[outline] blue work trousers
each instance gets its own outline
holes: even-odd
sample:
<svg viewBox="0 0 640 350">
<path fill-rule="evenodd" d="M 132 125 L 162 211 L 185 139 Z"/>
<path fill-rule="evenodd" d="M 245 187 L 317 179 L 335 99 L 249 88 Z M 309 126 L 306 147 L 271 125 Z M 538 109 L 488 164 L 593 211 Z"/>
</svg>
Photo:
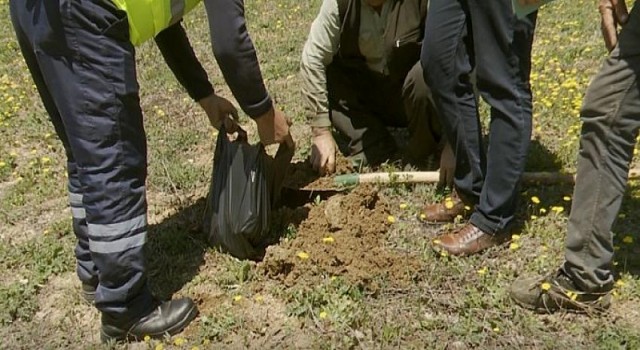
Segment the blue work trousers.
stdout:
<svg viewBox="0 0 640 350">
<path fill-rule="evenodd" d="M 146 141 L 136 79 L 134 47 L 129 43 L 127 16 L 108 0 L 10 0 L 11 18 L 21 50 L 47 112 L 65 149 L 68 162 L 69 191 L 74 230 L 78 240 L 76 251 L 78 276 L 84 284 L 96 285 L 96 306 L 100 310 L 122 320 L 134 319 L 150 311 L 153 306 L 153 299 L 147 285 L 143 250 L 147 233 L 145 189 L 146 169 Z"/>
</svg>

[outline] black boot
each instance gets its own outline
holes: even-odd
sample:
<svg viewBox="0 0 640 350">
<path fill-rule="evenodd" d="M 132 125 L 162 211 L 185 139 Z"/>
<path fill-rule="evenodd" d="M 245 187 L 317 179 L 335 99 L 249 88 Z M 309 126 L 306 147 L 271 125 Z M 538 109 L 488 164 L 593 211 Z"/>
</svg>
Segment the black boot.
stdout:
<svg viewBox="0 0 640 350">
<path fill-rule="evenodd" d="M 103 343 L 118 341 L 140 341 L 146 336 L 153 338 L 161 338 L 166 335 L 173 335 L 178 333 L 184 329 L 196 316 L 198 312 L 197 308 L 193 301 L 189 298 L 184 298 L 162 302 L 155 310 L 135 321 L 124 323 L 102 312 L 102 318 L 101 339 Z"/>
</svg>

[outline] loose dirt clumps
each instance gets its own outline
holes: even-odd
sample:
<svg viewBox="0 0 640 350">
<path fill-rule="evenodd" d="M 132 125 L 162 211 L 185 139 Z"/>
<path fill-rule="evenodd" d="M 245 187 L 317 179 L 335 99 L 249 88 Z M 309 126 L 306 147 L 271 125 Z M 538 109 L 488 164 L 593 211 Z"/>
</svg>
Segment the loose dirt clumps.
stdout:
<svg viewBox="0 0 640 350">
<path fill-rule="evenodd" d="M 377 190 L 370 186 L 361 186 L 348 194 L 335 196 L 317 205 L 308 205 L 310 210 L 307 218 L 298 227 L 294 238 L 286 240 L 279 245 L 269 247 L 259 268 L 266 277 L 280 281 L 289 286 L 304 284 L 313 285 L 328 277 L 339 276 L 370 291 L 376 291 L 381 287 L 380 283 L 390 284 L 399 287 L 412 283 L 422 271 L 418 258 L 406 253 L 395 251 L 385 246 L 385 238 L 388 228 L 388 211 L 384 200 L 378 196 Z"/>
<path fill-rule="evenodd" d="M 310 161 L 306 160 L 307 161 L 296 162 L 291 164 L 287 175 L 284 182 L 284 187 L 288 188 L 306 190 L 327 190 L 334 189 L 337 187 L 332 176 L 328 176 L 320 177 L 316 171 L 312 167 Z M 350 161 L 346 158 L 338 153 L 336 157 L 336 170 L 335 175 L 339 175 L 353 173 L 354 169 Z"/>
</svg>

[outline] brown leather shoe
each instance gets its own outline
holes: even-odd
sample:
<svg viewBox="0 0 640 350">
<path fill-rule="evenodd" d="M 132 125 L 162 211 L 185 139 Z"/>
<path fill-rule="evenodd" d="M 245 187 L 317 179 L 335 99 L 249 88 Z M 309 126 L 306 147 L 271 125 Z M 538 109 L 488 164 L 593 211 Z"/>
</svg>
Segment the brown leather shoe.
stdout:
<svg viewBox="0 0 640 350">
<path fill-rule="evenodd" d="M 488 248 L 499 245 L 508 241 L 510 237 L 506 233 L 502 233 L 494 235 L 483 232 L 482 230 L 469 223 L 459 230 L 439 236 L 433 241 L 434 249 L 444 255 L 448 254 L 458 256 L 464 256 L 478 253 Z"/>
<path fill-rule="evenodd" d="M 445 198 L 442 202 L 425 206 L 420 217 L 422 221 L 439 223 L 448 222 L 453 222 L 457 216 L 461 215 L 463 216 L 471 212 L 471 207 L 465 205 L 463 201 L 459 198 L 455 192 L 450 197 Z"/>
</svg>

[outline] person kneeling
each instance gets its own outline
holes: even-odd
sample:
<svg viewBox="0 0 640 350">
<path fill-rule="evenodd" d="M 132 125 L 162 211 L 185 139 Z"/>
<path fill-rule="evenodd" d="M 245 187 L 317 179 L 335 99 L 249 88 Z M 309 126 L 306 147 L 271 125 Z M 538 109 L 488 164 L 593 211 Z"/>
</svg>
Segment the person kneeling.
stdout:
<svg viewBox="0 0 640 350">
<path fill-rule="evenodd" d="M 430 91 L 425 82 L 419 60 L 428 0 L 324 0 L 319 13 L 313 23 L 302 54 L 301 67 L 304 94 L 308 104 L 313 141 L 311 159 L 314 168 L 322 175 L 334 173 L 336 146 L 332 131 L 332 126 L 348 143 L 346 154 L 355 166 L 374 165 L 392 159 L 399 151 L 387 127 L 409 127 L 409 140 L 403 155 L 405 161 L 417 165 L 426 163 L 428 157 L 440 149 L 443 143 L 439 121 L 431 100 Z"/>
</svg>

